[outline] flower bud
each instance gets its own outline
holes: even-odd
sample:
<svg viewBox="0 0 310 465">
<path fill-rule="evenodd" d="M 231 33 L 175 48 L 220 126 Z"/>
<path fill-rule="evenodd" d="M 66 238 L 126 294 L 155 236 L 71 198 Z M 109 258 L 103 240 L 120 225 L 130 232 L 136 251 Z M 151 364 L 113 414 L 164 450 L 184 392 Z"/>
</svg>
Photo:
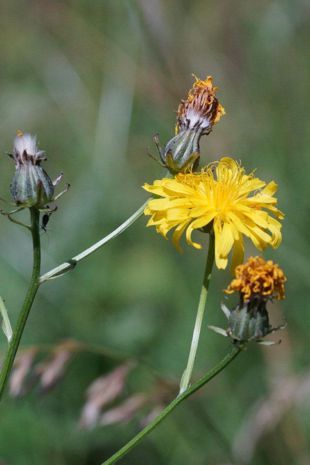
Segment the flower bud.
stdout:
<svg viewBox="0 0 310 465">
<path fill-rule="evenodd" d="M 38 149 L 35 136 L 26 133 L 18 132 L 14 141 L 13 156 L 16 170 L 10 188 L 11 193 L 17 205 L 24 207 L 32 207 L 43 208 L 47 203 L 53 199 L 54 193 L 54 186 L 50 177 L 40 165 L 42 161 L 46 160 L 44 152 Z"/>
<path fill-rule="evenodd" d="M 188 130 L 181 131 L 176 135 L 167 143 L 163 153 L 163 162 L 172 174 L 177 174 L 177 173 L 198 168 L 200 153 L 199 145 L 200 133 L 187 129 Z"/>
<path fill-rule="evenodd" d="M 246 304 L 242 307 L 237 306 L 234 310 L 230 311 L 228 319 L 228 324 L 227 335 L 236 341 L 241 341 L 241 342 L 261 339 L 272 331 L 270 324 L 265 302 L 254 302 L 256 303 L 251 302 Z"/>
</svg>

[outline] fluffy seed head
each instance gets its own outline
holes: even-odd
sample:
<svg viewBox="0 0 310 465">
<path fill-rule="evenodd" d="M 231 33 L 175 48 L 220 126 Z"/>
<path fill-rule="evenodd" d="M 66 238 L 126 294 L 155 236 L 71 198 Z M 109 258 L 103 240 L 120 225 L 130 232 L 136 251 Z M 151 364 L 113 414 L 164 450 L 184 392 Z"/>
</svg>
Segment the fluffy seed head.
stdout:
<svg viewBox="0 0 310 465">
<path fill-rule="evenodd" d="M 16 136 L 14 140 L 13 153 L 13 157 L 17 164 L 24 164 L 30 161 L 34 164 L 38 164 L 45 159 L 44 151 L 38 149 L 36 136 L 18 131 Z"/>
</svg>

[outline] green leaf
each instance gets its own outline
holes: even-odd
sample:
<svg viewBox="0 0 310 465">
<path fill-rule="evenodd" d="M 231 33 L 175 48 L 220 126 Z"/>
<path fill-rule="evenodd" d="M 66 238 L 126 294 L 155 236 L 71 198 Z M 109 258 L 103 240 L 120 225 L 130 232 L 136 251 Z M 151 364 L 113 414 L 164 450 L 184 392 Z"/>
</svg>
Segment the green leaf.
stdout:
<svg viewBox="0 0 310 465">
<path fill-rule="evenodd" d="M 2 317 L 2 324 L 1 326 L 4 333 L 8 341 L 9 344 L 12 338 L 12 333 L 13 335 L 12 329 L 9 318 L 8 313 L 3 300 L 1 296 L 0 297 L 0 313 Z"/>
</svg>

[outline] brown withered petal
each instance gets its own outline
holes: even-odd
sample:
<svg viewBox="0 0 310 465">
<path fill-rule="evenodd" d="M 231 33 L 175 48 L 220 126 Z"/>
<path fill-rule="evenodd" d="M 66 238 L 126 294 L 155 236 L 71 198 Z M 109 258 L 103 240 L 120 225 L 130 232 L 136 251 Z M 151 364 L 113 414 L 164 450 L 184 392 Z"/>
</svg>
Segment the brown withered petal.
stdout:
<svg viewBox="0 0 310 465">
<path fill-rule="evenodd" d="M 236 267 L 234 271 L 235 277 L 231 282 L 225 292 L 228 294 L 235 292 L 239 292 L 243 298 L 244 301 L 259 297 L 262 299 L 272 299 L 281 300 L 285 298 L 285 284 L 287 279 L 283 271 L 279 266 L 271 260 L 266 260 L 260 256 L 256 256 L 254 257 L 249 257 L 246 262 Z"/>
<path fill-rule="evenodd" d="M 18 397 L 23 395 L 27 390 L 25 383 L 26 378 L 30 371 L 35 357 L 38 351 L 37 348 L 30 348 L 19 353 L 15 361 L 13 369 L 10 377 L 9 384 L 9 394 L 13 397 Z"/>
<path fill-rule="evenodd" d="M 177 117 L 177 123 L 176 130 L 177 132 L 188 129 L 197 130 L 201 131 L 201 134 L 208 134 L 211 130 L 213 125 L 218 122 L 225 113 L 225 109 L 219 102 L 215 95 L 216 95 L 217 87 L 213 86 L 213 81 L 211 76 L 207 76 L 205 80 L 201 80 L 194 75 L 195 81 L 189 92 L 186 100 L 182 100 L 178 108 Z"/>
<path fill-rule="evenodd" d="M 133 368 L 134 364 L 130 361 L 119 366 L 107 375 L 102 376 L 94 381 L 89 387 L 86 394 L 87 399 L 82 411 L 79 423 L 81 428 L 91 429 L 97 424 L 102 408 L 115 400 L 120 395 L 124 388 L 128 373 Z"/>
<path fill-rule="evenodd" d="M 122 403 L 114 408 L 110 409 L 103 413 L 100 419 L 99 424 L 105 426 L 117 423 L 130 421 L 140 409 L 144 406 L 147 401 L 147 397 L 145 394 L 139 393 L 128 398 Z"/>
</svg>

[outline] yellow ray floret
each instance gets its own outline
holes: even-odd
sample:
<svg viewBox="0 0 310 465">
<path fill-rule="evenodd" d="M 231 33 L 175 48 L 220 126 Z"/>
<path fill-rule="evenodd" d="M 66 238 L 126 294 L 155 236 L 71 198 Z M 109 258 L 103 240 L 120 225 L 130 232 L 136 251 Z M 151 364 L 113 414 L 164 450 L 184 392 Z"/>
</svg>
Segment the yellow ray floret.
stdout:
<svg viewBox="0 0 310 465">
<path fill-rule="evenodd" d="M 235 277 L 227 288 L 225 292 L 229 294 L 236 292 L 240 292 L 244 301 L 256 298 L 268 299 L 273 298 L 280 300 L 284 299 L 285 295 L 285 288 L 286 276 L 281 268 L 271 260 L 266 261 L 261 257 L 258 256 L 254 257 L 250 257 L 245 264 L 237 266 L 235 270 Z"/>
<path fill-rule="evenodd" d="M 233 267 L 242 262 L 244 253 L 243 236 L 249 237 L 258 249 L 262 250 L 269 245 L 275 248 L 279 246 L 281 241 L 281 224 L 278 220 L 283 219 L 283 215 L 277 208 L 277 200 L 274 196 L 278 186 L 273 182 L 266 183 L 250 174 L 245 174 L 245 170 L 234 160 L 230 158 L 222 158 L 219 162 L 214 163 L 197 173 L 178 174 L 173 178 L 166 178 L 155 181 L 152 185 L 144 184 L 144 189 L 158 197 L 149 201 L 143 213 L 150 216 L 147 226 L 155 226 L 158 233 L 165 237 L 170 230 L 174 229 L 172 239 L 175 246 L 179 249 L 179 242 L 182 235 L 186 230 L 186 242 L 199 250 L 202 245 L 192 240 L 192 232 L 207 227 L 212 227 L 215 235 L 215 260 L 218 268 L 226 268 L 229 254 L 233 248 Z"/>
</svg>

